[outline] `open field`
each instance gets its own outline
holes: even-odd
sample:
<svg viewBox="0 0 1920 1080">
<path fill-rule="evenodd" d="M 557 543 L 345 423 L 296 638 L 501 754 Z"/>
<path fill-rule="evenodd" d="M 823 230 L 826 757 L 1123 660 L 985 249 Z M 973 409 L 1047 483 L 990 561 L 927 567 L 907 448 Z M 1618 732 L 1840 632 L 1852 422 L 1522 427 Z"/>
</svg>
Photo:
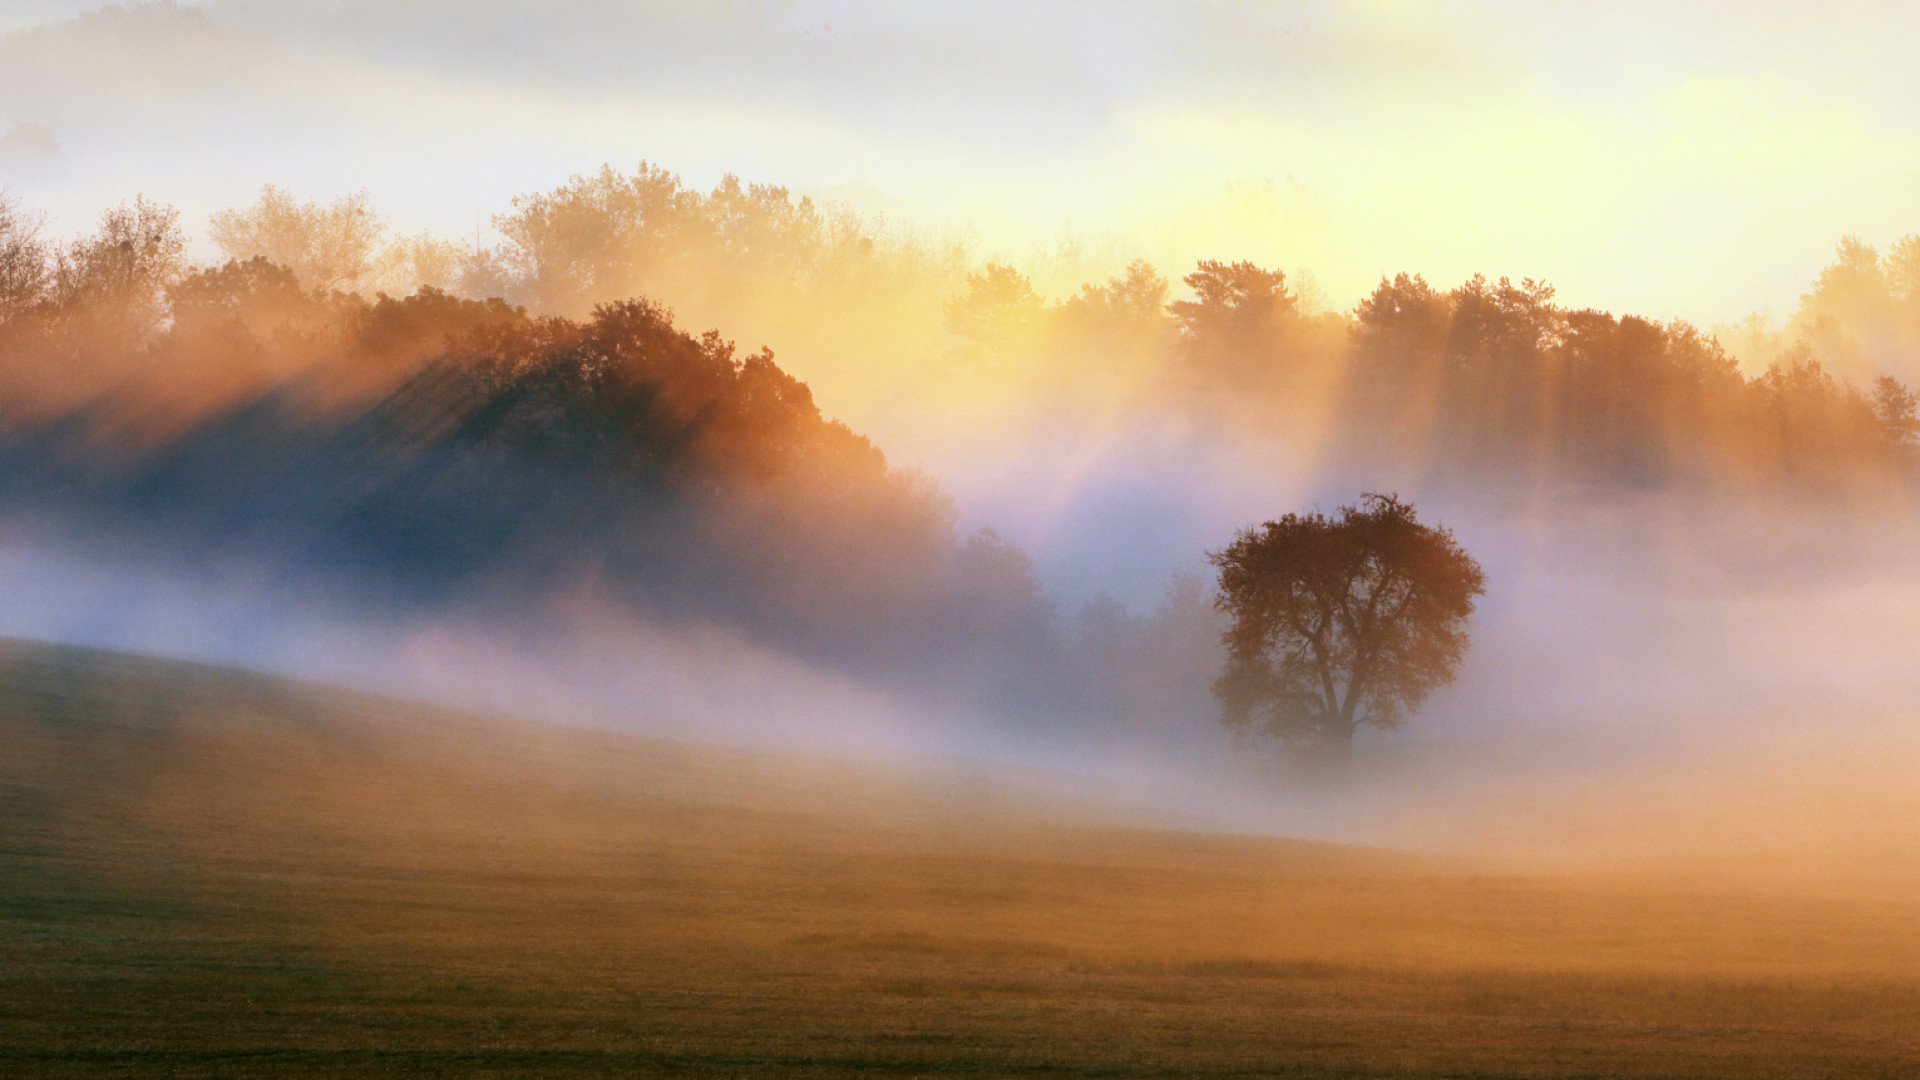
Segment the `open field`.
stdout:
<svg viewBox="0 0 1920 1080">
<path fill-rule="evenodd" d="M 1718 885 L 1711 876 L 1558 875 L 1272 839 L 1184 834 L 1103 823 L 1096 812 L 957 771 L 821 763 L 481 719 L 210 669 L 13 644 L 0 664 L 0 1076 L 329 1075 L 1060 1076 L 1912 1076 L 1920 1073 L 1920 897 Z"/>
</svg>

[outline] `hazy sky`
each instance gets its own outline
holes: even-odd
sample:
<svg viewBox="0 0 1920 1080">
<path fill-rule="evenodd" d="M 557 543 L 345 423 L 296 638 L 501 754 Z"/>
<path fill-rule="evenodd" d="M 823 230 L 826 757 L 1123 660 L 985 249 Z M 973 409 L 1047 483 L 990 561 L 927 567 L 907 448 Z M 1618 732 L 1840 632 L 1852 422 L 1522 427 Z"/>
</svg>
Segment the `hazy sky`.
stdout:
<svg viewBox="0 0 1920 1080">
<path fill-rule="evenodd" d="M 1920 226 L 1920 6 L 1735 3 L 1209 4 L 516 3 L 505 0 L 230 0 L 110 9 L 65 0 L 0 0 L 0 183 L 74 230 L 103 205 L 141 191 L 179 205 L 197 232 L 211 209 L 248 201 L 264 181 L 319 197 L 363 188 L 401 224 L 471 238 L 509 198 L 601 164 L 653 160 L 704 186 L 730 170 L 934 227 L 971 229 L 981 254 L 1018 254 L 1071 233 L 1144 253 L 1172 273 L 1195 256 L 1249 257 L 1311 272 L 1328 301 L 1345 307 L 1382 273 L 1410 268 L 1446 284 L 1474 271 L 1548 277 L 1570 302 L 1713 322 L 1757 309 L 1784 316 L 1845 232 L 1882 244 Z"/>
</svg>

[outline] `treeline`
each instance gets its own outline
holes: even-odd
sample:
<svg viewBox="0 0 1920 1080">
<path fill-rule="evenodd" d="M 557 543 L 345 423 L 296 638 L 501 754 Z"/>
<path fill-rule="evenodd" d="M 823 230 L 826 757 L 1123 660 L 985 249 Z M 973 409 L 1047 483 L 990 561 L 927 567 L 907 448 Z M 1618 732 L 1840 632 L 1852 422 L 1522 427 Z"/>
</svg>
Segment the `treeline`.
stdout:
<svg viewBox="0 0 1920 1080">
<path fill-rule="evenodd" d="M 703 193 L 648 165 L 631 175 L 607 170 L 516 201 L 487 247 L 392 235 L 362 197 L 304 204 L 275 189 L 211 222 L 222 262 L 195 267 L 176 213 L 143 200 L 108 211 L 92 233 L 60 243 L 12 204 L 0 204 L 0 491 L 7 506 L 210 566 L 253 565 L 407 606 L 515 611 L 579 589 L 656 617 L 714 621 L 813 659 L 1013 716 L 1131 717 L 1146 727 L 1180 707 L 1204 709 L 1218 622 L 1200 583 L 1180 580 L 1146 613 L 1098 599 L 1069 617 L 1048 603 L 1023 552 L 990 533 L 961 537 L 949 504 L 926 480 L 894 468 L 858 428 L 1028 453 L 1033 433 L 1168 425 L 1232 444 L 1244 469 L 1326 469 L 1361 487 L 1519 489 L 1587 500 L 1604 491 L 1841 493 L 1874 505 L 1904 504 L 1914 485 L 1915 396 L 1891 375 L 1856 384 L 1827 370 L 1816 333 L 1792 331 L 1765 372 L 1748 376 L 1716 339 L 1686 325 L 1563 308 L 1543 284 L 1476 278 L 1448 291 L 1399 275 L 1345 314 L 1312 309 L 1277 269 L 1203 261 L 1178 289 L 1144 262 L 1054 300 L 1012 265 L 971 263 L 961 246 L 918 238 L 733 179 Z M 688 335 L 687 326 L 716 326 L 783 351 L 742 353 L 718 334 Z M 1910 295 L 1889 284 L 1883 315 Z"/>
<path fill-rule="evenodd" d="M 1246 263 L 1204 262 L 1183 281 L 1191 298 L 1170 300 L 1169 284 L 1142 263 L 1059 304 L 1044 303 L 1010 267 L 977 272 L 949 309 L 949 330 L 972 349 L 1020 351 L 1036 366 L 1059 365 L 1098 385 L 1117 375 L 1134 388 L 1134 409 L 1167 411 L 1319 459 L 1377 484 L 1383 476 L 1424 488 L 1520 481 L 1585 500 L 1608 488 L 1695 493 L 1708 486 L 1749 494 L 1767 490 L 1846 492 L 1870 499 L 1913 493 L 1917 399 L 1905 384 L 1885 373 L 1861 388 L 1829 371 L 1806 341 L 1798 340 L 1757 376 L 1748 377 L 1718 341 L 1691 326 L 1560 306 L 1545 283 L 1476 278 L 1444 292 L 1406 273 L 1384 281 L 1348 315 L 1304 311 L 1281 272 Z"/>
<path fill-rule="evenodd" d="M 1839 372 L 1867 384 L 1886 374 L 1909 383 L 1920 380 L 1920 235 L 1909 235 L 1894 242 L 1884 254 L 1853 236 L 1841 240 L 1834 261 L 1820 272 L 1792 315 L 1781 326 L 1757 315 L 1717 331 L 1730 348 L 1765 364 L 1797 352 L 1818 356 Z"/>
<path fill-rule="evenodd" d="M 1366 425 L 1377 445 L 1400 459 L 1485 475 L 1659 490 L 1699 491 L 1706 486 L 1856 493 L 1870 499 L 1909 491 L 1914 475 L 1915 400 L 1905 386 L 1885 375 L 1865 391 L 1833 375 L 1803 346 L 1748 379 L 1717 341 L 1684 323 L 1664 323 L 1554 305 L 1550 288 L 1535 282 L 1473 280 L 1445 294 L 1405 275 L 1381 284 L 1356 310 L 1352 322 L 1347 401 L 1355 425 Z"/>
<path fill-rule="evenodd" d="M 1310 310 L 1280 271 L 1243 262 L 1202 262 L 1176 286 L 1143 262 L 1053 300 L 1013 265 L 973 263 L 961 243 L 917 237 L 772 187 L 726 179 L 707 192 L 690 188 L 670 173 L 645 163 L 631 174 L 607 169 L 519 199 L 496 219 L 492 244 L 462 247 L 420 236 L 391 238 L 361 195 L 321 207 L 267 188 L 256 205 L 214 216 L 213 235 L 230 258 L 264 257 L 293 269 L 306 287 L 402 293 L 427 284 L 465 296 L 499 298 L 541 314 L 583 318 L 598 304 L 643 295 L 674 310 L 685 325 L 723 327 L 743 341 L 773 345 L 847 420 L 888 440 L 1012 440 L 1034 425 L 1115 424 L 1170 418 L 1411 485 L 1523 480 L 1592 497 L 1594 486 L 1822 489 L 1877 498 L 1912 486 L 1916 413 L 1908 380 L 1920 372 L 1920 237 L 1903 240 L 1885 257 L 1849 239 L 1783 329 L 1755 320 L 1706 335 L 1692 326 L 1562 307 L 1542 282 L 1474 279 L 1447 290 L 1408 275 L 1385 280 L 1350 312 Z"/>
<path fill-rule="evenodd" d="M 1025 553 L 988 531 L 960 536 L 949 502 L 923 478 L 893 469 L 872 442 L 822 415 L 809 390 L 763 351 L 743 354 L 717 334 L 689 335 L 646 299 L 601 304 L 582 320 L 536 315 L 498 299 L 469 300 L 426 285 L 402 298 L 306 287 L 291 270 L 261 257 L 190 268 L 175 219 L 166 209 L 138 203 L 107 213 L 97 234 L 43 253 L 49 267 L 38 296 L 0 320 L 0 357 L 8 387 L 0 431 L 0 509 L 78 542 L 185 571 L 263 579 L 290 597 L 341 597 L 381 613 L 537 620 L 588 595 L 598 610 L 720 626 L 810 660 L 1014 723 L 1147 714 L 1175 694 L 1203 694 L 1207 674 L 1164 687 L 1146 673 L 1149 657 L 1210 638 L 1210 607 L 1196 582 L 1178 583 L 1158 611 L 1135 616 L 1108 604 L 1085 623 L 1062 619 L 1042 594 Z M 1118 700 L 1152 686 L 1159 697 Z"/>
<path fill-rule="evenodd" d="M 459 246 L 423 236 L 392 236 L 361 195 L 320 206 L 268 187 L 256 204 L 213 216 L 211 235 L 230 259 L 267 258 L 319 292 L 405 295 L 425 286 L 579 320 L 600 304 L 643 296 L 674 312 L 681 325 L 723 327 L 738 340 L 774 346 L 838 416 L 890 445 L 1010 443 L 1036 428 L 1178 422 L 1347 470 L 1363 481 L 1418 486 L 1516 481 L 1589 499 L 1596 487 L 1818 490 L 1875 498 L 1912 489 L 1915 398 L 1900 376 L 1920 368 L 1920 237 L 1901 242 L 1886 258 L 1849 240 L 1782 330 L 1757 321 L 1717 331 L 1561 306 L 1542 282 L 1475 279 L 1446 290 L 1407 274 L 1384 281 L 1349 313 L 1308 309 L 1280 271 L 1245 263 L 1203 262 L 1175 286 L 1143 262 L 1055 301 L 1010 264 L 973 265 L 961 244 L 918 238 L 770 187 L 727 179 L 704 193 L 644 163 L 631 175 L 608 169 L 514 201 L 487 246 Z M 99 234 L 61 249 L 38 243 L 16 211 L 0 231 L 0 312 L 106 310 L 137 323 L 165 310 L 165 282 L 183 272 L 179 229 L 161 208 L 140 204 L 109 213 Z M 142 294 L 107 302 L 101 289 Z"/>
</svg>

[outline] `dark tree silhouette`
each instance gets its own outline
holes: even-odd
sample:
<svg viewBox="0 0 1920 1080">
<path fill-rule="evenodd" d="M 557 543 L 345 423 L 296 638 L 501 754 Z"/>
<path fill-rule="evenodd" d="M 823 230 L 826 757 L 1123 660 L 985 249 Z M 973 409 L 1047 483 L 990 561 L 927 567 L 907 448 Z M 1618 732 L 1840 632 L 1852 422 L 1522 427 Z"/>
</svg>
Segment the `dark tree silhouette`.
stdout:
<svg viewBox="0 0 1920 1080">
<path fill-rule="evenodd" d="M 1229 653 L 1225 670 L 1214 685 L 1228 726 L 1238 733 L 1273 737 L 1311 759 L 1346 760 L 1359 724 L 1392 729 L 1435 689 L 1450 683 L 1469 642 L 1464 625 L 1485 585 L 1482 570 L 1445 529 L 1419 524 L 1412 506 L 1391 495 L 1368 494 L 1335 515 L 1293 514 L 1240 533 L 1229 547 L 1209 555 L 1220 574 L 1217 606 L 1233 620 L 1222 639 Z"/>
<path fill-rule="evenodd" d="M 1909 445 L 1920 432 L 1920 397 L 1894 377 L 1882 375 L 1873 384 L 1871 401 L 1875 416 L 1889 439 L 1902 446 Z"/>
<path fill-rule="evenodd" d="M 1206 259 L 1184 280 L 1196 299 L 1174 301 L 1167 306 L 1178 327 L 1178 350 L 1189 375 L 1203 387 L 1235 394 L 1268 389 L 1281 380 L 1293 351 L 1292 333 L 1300 317 L 1298 301 L 1287 288 L 1284 273 L 1245 262 L 1225 263 Z"/>
</svg>

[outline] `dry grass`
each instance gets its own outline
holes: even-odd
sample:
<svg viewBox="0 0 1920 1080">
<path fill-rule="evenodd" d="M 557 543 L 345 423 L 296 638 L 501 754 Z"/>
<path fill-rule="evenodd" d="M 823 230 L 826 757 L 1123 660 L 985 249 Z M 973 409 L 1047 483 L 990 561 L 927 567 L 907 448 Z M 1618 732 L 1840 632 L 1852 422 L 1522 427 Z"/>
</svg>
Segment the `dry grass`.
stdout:
<svg viewBox="0 0 1920 1080">
<path fill-rule="evenodd" d="M 890 772 L 479 720 L 263 679 L 80 653 L 13 647 L 0 663 L 0 1075 L 321 1075 L 1102 1076 L 1909 1076 L 1920 1074 L 1920 901 L 1716 886 L 1694 878 L 1526 874 L 1314 844 L 1121 828 L 1043 798 L 939 772 Z"/>
</svg>

